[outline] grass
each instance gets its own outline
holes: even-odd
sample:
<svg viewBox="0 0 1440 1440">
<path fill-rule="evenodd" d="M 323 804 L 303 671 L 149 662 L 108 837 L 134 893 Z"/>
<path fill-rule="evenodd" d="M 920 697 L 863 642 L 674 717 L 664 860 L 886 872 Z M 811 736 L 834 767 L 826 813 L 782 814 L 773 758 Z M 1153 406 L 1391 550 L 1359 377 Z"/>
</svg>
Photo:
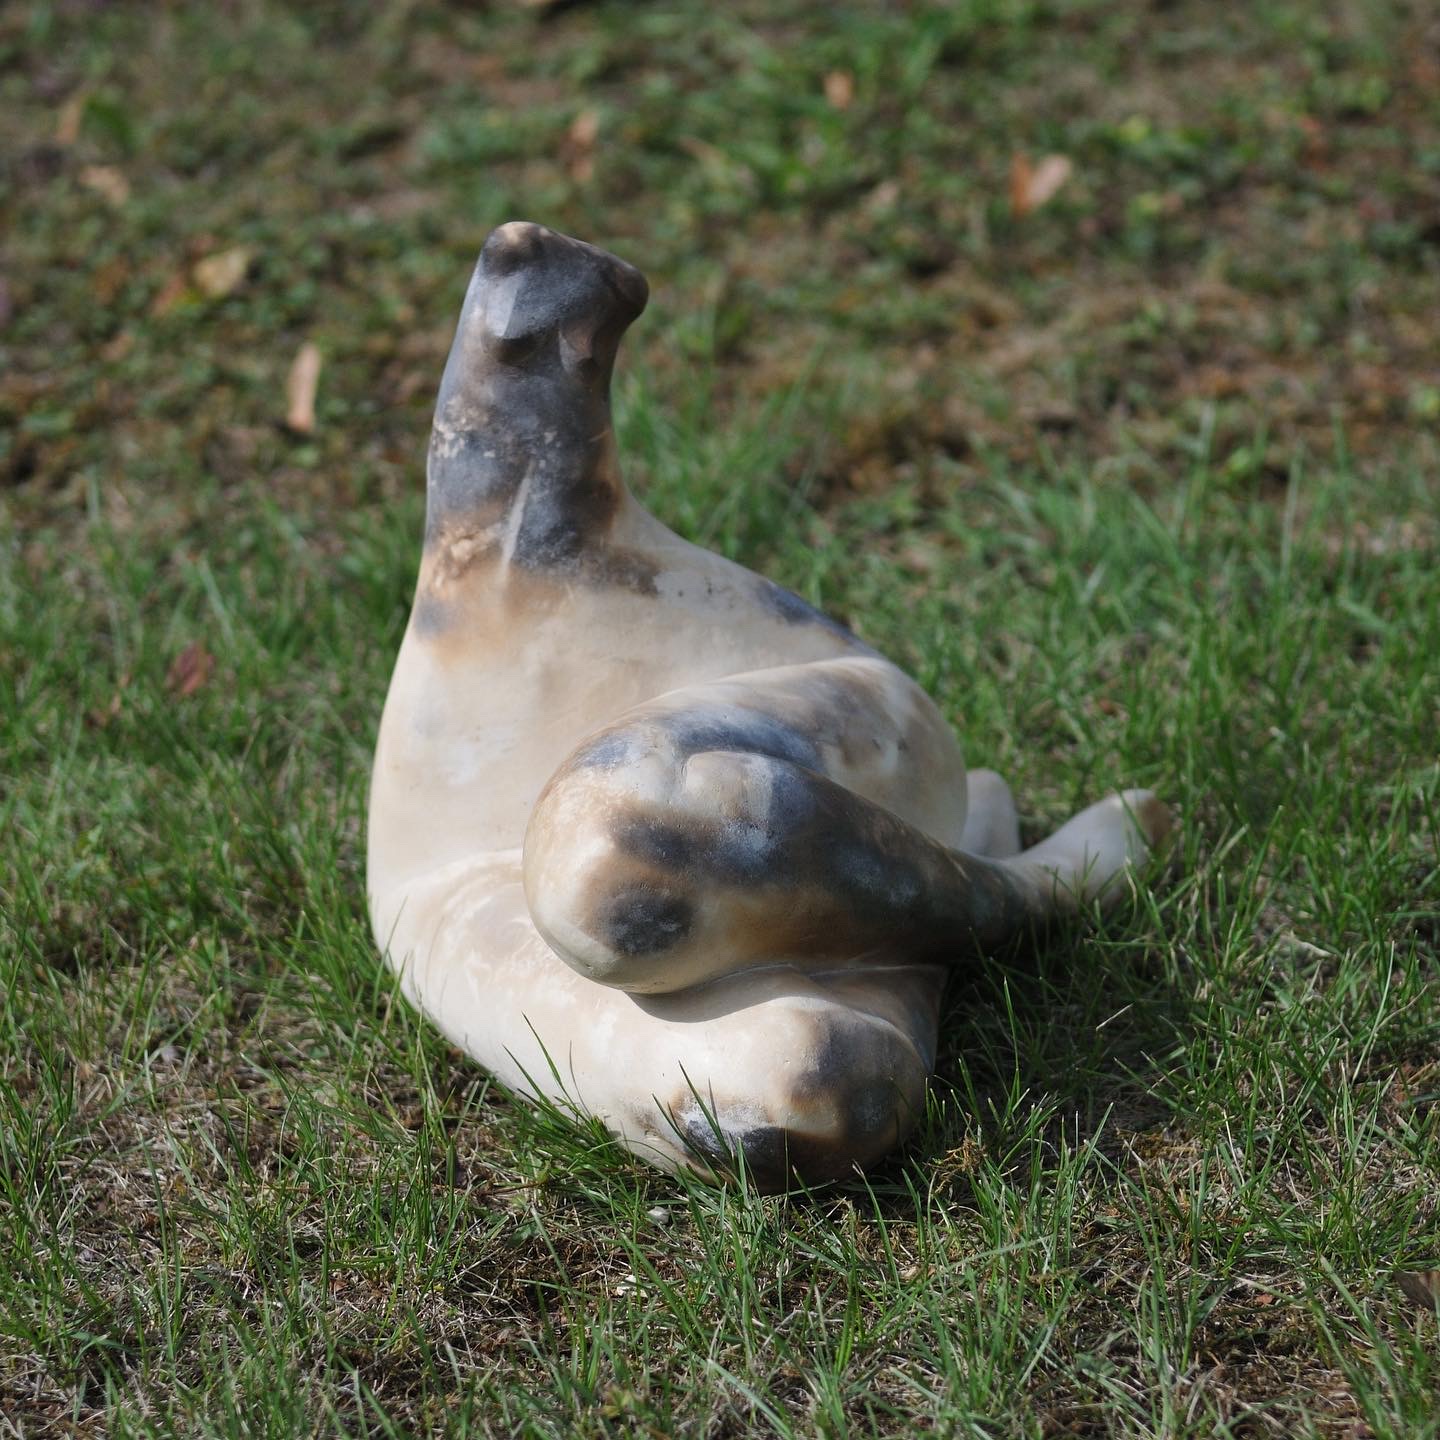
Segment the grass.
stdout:
<svg viewBox="0 0 1440 1440">
<path fill-rule="evenodd" d="M 1440 126 L 1434 18 L 1422 3 L 984 1 L 942 6 L 518 6 L 94 7 L 76 2 L 0 13 L 1 197 L 12 221 L 0 244 L 0 1435 L 449 1435 L 1440 1436 L 1440 1326 L 1391 1281 L 1440 1264 L 1440 597 L 1436 492 L 1440 404 Z M 603 241 L 646 267 L 657 299 L 632 339 L 617 400 L 632 483 L 670 523 L 820 601 L 918 675 L 957 724 L 970 757 L 1013 780 L 1031 837 L 1117 782 L 1154 785 L 1183 817 L 1177 852 L 1130 916 L 955 987 L 930 1111 L 906 1148 L 866 1178 L 811 1196 L 767 1198 L 660 1177 L 562 1117 L 514 1103 L 404 1006 L 365 926 L 361 829 L 370 747 L 417 560 L 426 415 L 468 266 L 487 226 L 515 212 Z M 1055 151 L 1076 171 L 1049 205 L 1017 220 L 1007 199 L 1012 156 Z M 325 354 L 315 435 L 283 431 L 285 370 L 303 339 Z M 207 295 L 193 263 L 239 245 L 248 257 L 233 291 Z"/>
</svg>

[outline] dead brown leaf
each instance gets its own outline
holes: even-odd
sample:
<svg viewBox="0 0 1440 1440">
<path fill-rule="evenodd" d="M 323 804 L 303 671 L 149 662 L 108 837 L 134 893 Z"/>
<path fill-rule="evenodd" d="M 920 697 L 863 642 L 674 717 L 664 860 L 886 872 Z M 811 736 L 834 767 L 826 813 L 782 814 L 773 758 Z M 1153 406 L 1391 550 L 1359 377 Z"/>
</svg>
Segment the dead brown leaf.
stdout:
<svg viewBox="0 0 1440 1440">
<path fill-rule="evenodd" d="M 104 199 L 117 208 L 122 207 L 130 197 L 130 183 L 118 167 L 103 165 L 88 165 L 78 173 L 81 184 L 101 195 Z"/>
<path fill-rule="evenodd" d="M 152 318 L 160 318 L 167 314 L 185 295 L 189 287 L 185 272 L 177 272 L 168 277 L 150 303 L 149 312 Z"/>
<path fill-rule="evenodd" d="M 843 111 L 849 108 L 854 99 L 854 77 L 849 71 L 835 70 L 826 74 L 823 84 L 824 94 L 827 101 L 833 108 Z"/>
<path fill-rule="evenodd" d="M 288 373 L 286 384 L 287 412 L 285 422 L 286 427 L 297 434 L 306 435 L 312 434 L 316 427 L 315 402 L 322 361 L 321 351 L 313 342 L 307 341 L 299 347 Z"/>
<path fill-rule="evenodd" d="M 1303 145 L 1303 156 L 1309 163 L 1316 163 L 1327 158 L 1330 147 L 1328 135 L 1324 126 L 1316 117 L 1302 114 L 1296 118 L 1296 124 L 1304 138 Z"/>
<path fill-rule="evenodd" d="M 723 150 L 716 146 L 695 136 L 681 135 L 676 142 L 680 148 L 702 163 L 711 165 L 718 169 L 723 169 L 729 166 L 730 162 L 729 158 Z"/>
<path fill-rule="evenodd" d="M 589 181 L 593 176 L 596 144 L 600 128 L 600 114 L 593 108 L 580 111 L 568 128 L 562 146 L 562 157 L 572 178 L 582 183 Z"/>
<path fill-rule="evenodd" d="M 201 642 L 193 641 L 180 652 L 172 662 L 167 673 L 166 686 L 177 698 L 186 698 L 192 695 L 207 683 L 213 671 L 214 659 Z"/>
<path fill-rule="evenodd" d="M 1395 1280 L 1402 1292 L 1419 1308 L 1440 1316 L 1440 1270 L 1414 1271 L 1395 1271 Z"/>
<path fill-rule="evenodd" d="M 872 216 L 882 214 L 893 210 L 901 195 L 901 185 L 895 178 L 889 178 L 877 184 L 864 200 L 862 209 L 865 213 Z"/>
<path fill-rule="evenodd" d="M 55 144 L 67 148 L 74 145 L 79 136 L 83 120 L 85 107 L 88 96 L 86 91 L 80 90 L 66 100 L 58 112 L 54 138 Z"/>
<path fill-rule="evenodd" d="M 1034 166 L 1025 154 L 1017 154 L 1012 158 L 1010 181 L 1010 201 L 1012 213 L 1018 220 L 1042 207 L 1053 198 L 1073 174 L 1074 164 L 1068 157 L 1057 154 L 1046 155 Z"/>
<path fill-rule="evenodd" d="M 192 275 L 195 285 L 208 299 L 222 299 L 233 293 L 244 280 L 253 258 L 253 251 L 247 246 L 235 246 L 206 256 L 195 262 L 192 268 Z"/>
</svg>

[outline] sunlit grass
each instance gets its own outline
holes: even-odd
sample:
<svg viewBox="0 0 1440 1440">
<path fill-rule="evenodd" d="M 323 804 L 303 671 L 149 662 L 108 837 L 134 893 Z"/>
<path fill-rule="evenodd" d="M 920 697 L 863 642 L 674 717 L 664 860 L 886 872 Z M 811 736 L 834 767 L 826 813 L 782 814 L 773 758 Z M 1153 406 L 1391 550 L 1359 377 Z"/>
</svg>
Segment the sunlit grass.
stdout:
<svg viewBox="0 0 1440 1440">
<path fill-rule="evenodd" d="M 976 3 L 811 12 L 795 7 L 581 6 L 541 20 L 524 7 L 20 7 L 0 13 L 0 109 L 20 139 L 0 167 L 14 221 L 0 261 L 0 1134 L 0 1435 L 424 1435 L 1439 1436 L 1437 1326 L 1390 1279 L 1440 1264 L 1440 640 L 1431 315 L 1439 290 L 1427 215 L 1440 120 L 1422 73 L 1423 6 L 1175 6 Z M 618 437 L 635 488 L 675 528 L 802 591 L 916 674 L 953 721 L 970 759 L 1012 780 L 1030 839 L 1115 786 L 1151 785 L 1177 813 L 1174 849 L 1115 920 L 954 984 L 929 1108 L 904 1149 L 869 1175 L 817 1194 L 774 1198 L 659 1176 L 583 1125 L 513 1101 L 407 1008 L 368 936 L 362 841 L 371 744 L 418 562 L 425 416 L 472 255 L 488 225 L 518 212 L 624 249 L 656 282 L 618 378 Z M 1005 199 L 1013 154 L 1071 156 L 1070 185 L 1021 225 Z M 281 430 L 283 374 L 302 338 L 325 353 L 315 436 Z M 195 258 L 237 244 L 253 252 L 237 292 L 209 300 L 187 278 Z M 587 107 L 600 113 L 591 179 L 565 137 Z M 90 164 L 121 170 L 132 188 L 120 207 L 83 178 Z M 78 137 L 60 144 L 58 111 L 80 95 Z M 851 76 L 846 107 L 825 98 L 831 71 Z"/>
<path fill-rule="evenodd" d="M 774 525 L 721 542 L 858 620 L 872 644 L 918 662 L 976 758 L 1013 773 L 1035 833 L 1116 782 L 1154 783 L 1182 817 L 1171 867 L 1125 920 L 956 986 L 933 1107 L 905 1152 L 867 1179 L 812 1198 L 768 1199 L 668 1180 L 635 1165 L 601 1137 L 511 1103 L 408 1011 L 374 954 L 365 923 L 359 841 L 370 741 L 413 572 L 418 505 L 348 516 L 319 549 L 304 525 L 260 503 L 230 551 L 150 561 L 96 523 L 55 573 L 36 573 L 11 534 L 0 609 L 16 684 L 7 691 L 4 910 L 5 1383 L 43 1414 L 108 1415 L 116 1433 L 373 1430 L 392 1423 L 591 1434 L 640 1423 L 669 1434 L 701 1420 L 802 1434 L 913 1427 L 1014 1434 L 1060 1423 L 1145 1434 L 1209 1434 L 1264 1403 L 1291 1434 L 1327 1413 L 1360 1411 L 1377 1434 L 1413 1435 L 1426 1414 L 1434 1325 L 1409 1312 L 1386 1278 L 1437 1254 L 1434 671 L 1435 591 L 1426 555 L 1368 552 L 1345 538 L 1366 513 L 1407 500 L 1406 485 L 1363 499 L 1341 469 L 1302 478 L 1305 523 L 1236 503 L 1199 464 L 1183 492 L 1150 503 L 1069 475 L 997 472 L 912 525 L 903 497 L 812 511 L 772 478 L 809 442 L 804 423 L 773 420 L 696 446 L 682 478 L 656 477 L 653 503 L 694 532 L 693 499 L 733 485 Z M 632 385 L 622 431 L 687 444 L 686 424 Z M 183 698 L 167 675 L 175 652 L 196 639 L 215 656 L 210 680 Z M 923 577 L 895 553 L 910 532 L 931 538 Z"/>
</svg>

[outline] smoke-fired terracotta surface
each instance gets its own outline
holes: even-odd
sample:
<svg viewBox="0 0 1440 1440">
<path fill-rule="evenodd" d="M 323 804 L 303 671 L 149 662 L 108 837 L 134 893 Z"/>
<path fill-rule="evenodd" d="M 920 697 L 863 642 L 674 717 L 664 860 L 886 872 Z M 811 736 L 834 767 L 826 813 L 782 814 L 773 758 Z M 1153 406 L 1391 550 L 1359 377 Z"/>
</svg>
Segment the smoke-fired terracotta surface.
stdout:
<svg viewBox="0 0 1440 1440">
<path fill-rule="evenodd" d="M 620 337 L 646 306 L 646 280 L 621 259 L 533 224 L 511 222 L 489 236 L 471 281 L 439 393 L 428 462 L 428 515 L 418 589 L 382 719 L 370 801 L 369 885 L 374 933 L 412 1000 L 454 1041 L 511 1087 L 595 1114 L 633 1150 L 664 1166 L 727 1171 L 739 1154 L 760 1184 L 826 1181 L 873 1161 L 901 1140 L 923 1101 L 946 974 L 1079 904 L 1108 896 L 1166 828 L 1165 809 L 1146 791 L 1109 797 L 1022 854 L 1009 789 L 990 771 L 967 774 L 957 743 L 930 698 L 893 665 L 789 592 L 676 536 L 636 503 L 618 473 L 608 388 Z"/>
</svg>

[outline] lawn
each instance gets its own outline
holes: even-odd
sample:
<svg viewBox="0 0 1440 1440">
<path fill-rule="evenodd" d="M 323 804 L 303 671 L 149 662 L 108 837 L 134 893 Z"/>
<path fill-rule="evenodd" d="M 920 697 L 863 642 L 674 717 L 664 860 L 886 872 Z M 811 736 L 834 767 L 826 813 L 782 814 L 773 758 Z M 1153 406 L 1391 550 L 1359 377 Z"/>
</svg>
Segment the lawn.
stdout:
<svg viewBox="0 0 1440 1440">
<path fill-rule="evenodd" d="M 954 0 L 950 3 L 275 4 L 151 5 L 59 0 L 0 9 L 0 1436 L 1331 1436 L 1440 1437 L 1440 1175 L 1440 18 L 1428 0 Z M 642 266 L 655 295 L 622 356 L 617 418 L 630 484 L 673 527 L 794 587 L 915 673 L 955 723 L 971 760 L 1012 780 L 1029 840 L 1116 785 L 1150 785 L 1175 808 L 1179 839 L 1132 909 L 954 986 L 929 1111 L 908 1144 L 875 1172 L 815 1194 L 770 1197 L 661 1176 L 589 1129 L 514 1101 L 410 1011 L 371 945 L 364 904 L 363 820 L 370 751 L 418 560 L 428 412 L 473 256 L 491 225 L 518 215 L 600 242 Z M 285 426 L 287 374 L 303 344 L 321 354 L 314 428 Z"/>
</svg>

